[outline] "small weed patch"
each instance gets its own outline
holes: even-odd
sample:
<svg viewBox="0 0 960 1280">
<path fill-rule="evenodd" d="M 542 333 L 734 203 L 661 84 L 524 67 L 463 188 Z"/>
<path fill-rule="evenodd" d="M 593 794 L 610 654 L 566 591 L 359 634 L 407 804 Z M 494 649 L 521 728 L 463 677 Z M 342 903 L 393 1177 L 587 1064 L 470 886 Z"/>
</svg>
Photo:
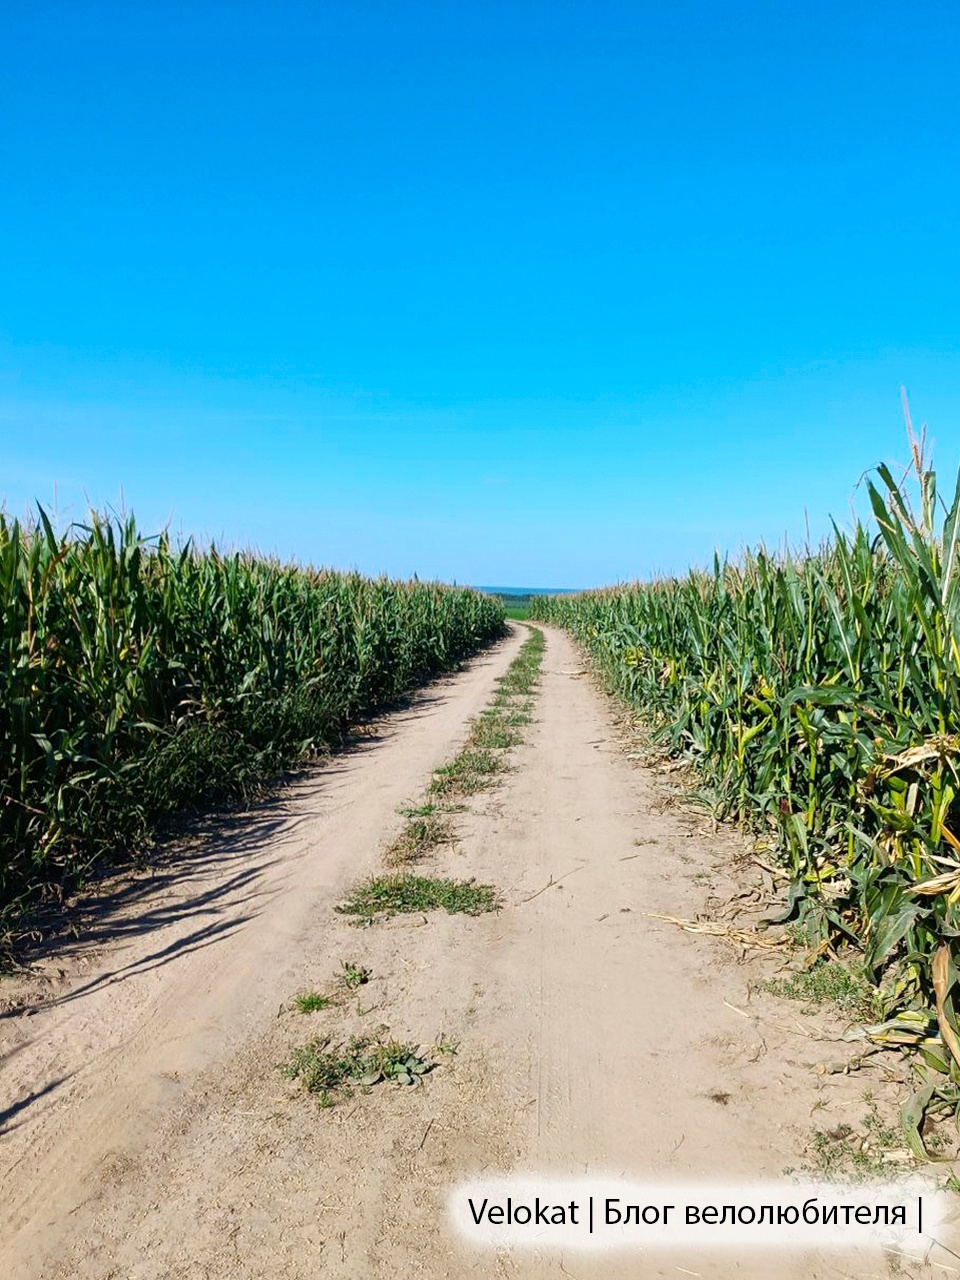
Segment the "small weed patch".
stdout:
<svg viewBox="0 0 960 1280">
<path fill-rule="evenodd" d="M 331 1006 L 333 1002 L 331 997 L 320 992 L 312 991 L 295 996 L 293 1003 L 295 1008 L 302 1014 L 306 1014 L 322 1010 Z"/>
<path fill-rule="evenodd" d="M 545 640 L 542 632 L 533 629 L 501 679 L 493 702 L 471 724 L 467 743 L 454 759 L 434 772 L 424 803 L 401 810 L 407 820 L 405 828 L 385 852 L 386 864 L 399 869 L 388 875 L 369 879 L 356 888 L 350 898 L 336 908 L 339 913 L 356 917 L 356 922 L 366 924 L 398 914 L 436 910 L 474 915 L 499 909 L 499 902 L 494 887 L 473 881 L 432 878 L 401 869 L 420 861 L 439 846 L 453 843 L 456 835 L 449 816 L 465 807 L 458 800 L 493 788 L 497 777 L 510 769 L 506 752 L 523 741 L 522 726 L 531 721 L 532 695 L 537 682 Z"/>
<path fill-rule="evenodd" d="M 526 725 L 532 722 L 533 698 L 522 698 L 498 692 L 491 701 L 488 712 L 499 717 L 508 725 Z"/>
<path fill-rule="evenodd" d="M 506 718 L 498 714 L 484 713 L 474 722 L 468 742 L 472 748 L 484 750 L 500 750 L 507 749 L 519 744 L 522 740 L 522 735 L 517 728 L 507 723 Z"/>
<path fill-rule="evenodd" d="M 286 1077 L 300 1082 L 307 1091 L 316 1095 L 321 1106 L 330 1107 L 351 1094 L 354 1087 L 369 1088 L 381 1082 L 392 1082 L 399 1085 L 418 1085 L 435 1064 L 421 1054 L 419 1047 L 392 1039 L 387 1040 L 353 1037 L 345 1043 L 337 1043 L 328 1037 L 315 1039 L 293 1050 L 287 1062 L 280 1068 Z"/>
<path fill-rule="evenodd" d="M 511 726 L 526 726 L 532 722 L 532 700 L 515 701 L 506 705 L 506 709 L 500 712 L 504 724 Z"/>
<path fill-rule="evenodd" d="M 505 674 L 497 680 L 498 690 L 494 700 L 494 705 L 502 705 L 506 699 L 517 697 L 529 697 L 536 687 L 539 678 L 542 658 L 545 647 L 545 637 L 541 631 L 531 627 L 531 634 L 522 646 L 518 655 L 509 666 Z"/>
<path fill-rule="evenodd" d="M 412 817 L 403 831 L 385 852 L 385 859 L 388 864 L 395 865 L 416 862 L 424 858 L 440 845 L 453 843 L 455 835 L 452 825 L 447 817 L 436 810 L 436 806 L 428 806 L 435 811 L 423 816 Z"/>
<path fill-rule="evenodd" d="M 858 1130 L 848 1123 L 841 1123 L 831 1129 L 815 1131 L 810 1146 L 811 1166 L 803 1170 L 830 1179 L 889 1177 L 893 1168 L 903 1168 L 916 1164 L 912 1154 L 906 1147 L 904 1132 L 886 1124 L 880 1115 L 873 1095 L 865 1090 L 864 1099 L 867 1108 Z"/>
<path fill-rule="evenodd" d="M 498 694 L 504 698 L 527 697 L 532 693 L 536 685 L 539 674 L 539 668 L 529 668 L 507 673 L 500 678 Z"/>
<path fill-rule="evenodd" d="M 762 984 L 763 989 L 775 995 L 815 1005 L 832 1004 L 847 1016 L 869 1022 L 881 1021 L 884 1015 L 883 999 L 881 993 L 867 981 L 836 961 L 819 960 L 807 970 L 790 975 L 788 978 L 769 981 Z"/>
<path fill-rule="evenodd" d="M 349 900 L 335 908 L 339 913 L 356 916 L 362 922 L 368 923 L 380 918 L 401 914 L 443 909 L 450 913 L 476 915 L 495 910 L 500 906 L 493 886 L 476 883 L 473 879 L 459 881 L 427 877 L 406 873 L 371 878 L 357 887 Z"/>
<path fill-rule="evenodd" d="M 431 793 L 443 797 L 454 795 L 467 795 L 490 789 L 495 776 L 506 771 L 509 767 L 505 761 L 492 750 L 467 747 L 448 764 L 436 770 L 430 786 Z"/>
<path fill-rule="evenodd" d="M 344 961 L 342 965 L 342 971 L 339 976 L 339 983 L 349 990 L 354 990 L 363 985 L 367 984 L 372 976 L 371 970 L 367 967 Z"/>
</svg>

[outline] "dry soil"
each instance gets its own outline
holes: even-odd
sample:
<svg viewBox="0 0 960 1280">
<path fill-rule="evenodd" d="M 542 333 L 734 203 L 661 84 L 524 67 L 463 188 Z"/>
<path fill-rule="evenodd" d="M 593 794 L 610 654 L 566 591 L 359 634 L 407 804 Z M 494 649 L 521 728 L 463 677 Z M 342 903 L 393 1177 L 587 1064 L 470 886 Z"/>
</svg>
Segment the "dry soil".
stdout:
<svg viewBox="0 0 960 1280">
<path fill-rule="evenodd" d="M 402 822 L 399 809 L 420 799 L 433 769 L 452 755 L 526 635 L 515 625 L 507 640 L 376 725 L 347 752 L 301 776 L 270 803 L 197 831 L 146 874 L 109 880 L 90 900 L 81 939 L 41 956 L 29 975 L 0 984 L 8 1006 L 0 1022 L 0 1275 L 16 1280 L 223 1280 L 230 1278 L 401 1277 L 863 1277 L 927 1273 L 881 1256 L 678 1253 L 597 1255 L 482 1252 L 465 1246 L 447 1222 L 447 1194 L 463 1178 L 512 1170 L 694 1180 L 777 1178 L 803 1162 L 812 1133 L 862 1109 L 861 1080 L 824 1074 L 824 1062 L 846 1051 L 839 1024 L 756 993 L 757 967 L 728 942 L 691 936 L 650 913 L 689 918 L 735 892 L 736 838 L 665 802 L 663 778 L 630 759 L 612 713 L 567 637 L 551 629 L 534 720 L 499 789 L 475 798 L 457 819 L 459 840 L 433 857 L 430 870 L 496 884 L 504 909 L 474 918 L 436 913 L 358 929 L 333 909 L 358 879 L 376 869 Z M 419 1088 L 379 1086 L 325 1111 L 277 1070 L 291 1048 L 313 1035 L 367 1033 L 379 1025 L 418 1045 L 457 1044 Z M 344 960 L 367 966 L 372 980 L 332 1008 L 304 1016 L 290 1006 L 296 992 L 331 987 Z"/>
</svg>

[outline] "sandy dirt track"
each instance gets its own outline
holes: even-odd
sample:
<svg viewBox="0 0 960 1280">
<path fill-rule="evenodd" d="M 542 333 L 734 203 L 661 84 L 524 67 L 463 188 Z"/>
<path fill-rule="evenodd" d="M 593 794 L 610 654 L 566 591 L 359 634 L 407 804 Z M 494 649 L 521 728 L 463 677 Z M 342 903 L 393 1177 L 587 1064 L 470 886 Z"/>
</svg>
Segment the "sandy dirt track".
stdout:
<svg viewBox="0 0 960 1280">
<path fill-rule="evenodd" d="M 278 800 L 197 836 L 174 866 L 111 887 L 80 944 L 45 960 L 46 998 L 0 1019 L 0 1275 L 17 1280 L 220 1280 L 227 1277 L 648 1277 L 866 1277 L 894 1275 L 882 1256 L 613 1255 L 508 1254 L 467 1249 L 447 1223 L 446 1198 L 462 1178 L 513 1170 L 675 1179 L 776 1177 L 799 1160 L 813 1124 L 835 1123 L 861 1087 L 842 1078 L 824 1089 L 816 1068 L 826 1051 L 747 989 L 751 974 L 725 944 L 693 938 L 643 913 L 695 916 L 732 836 L 703 833 L 678 811 L 662 810 L 654 777 L 626 759 L 609 710 L 567 637 L 550 629 L 537 714 L 502 786 L 473 800 L 458 821 L 460 840 L 434 858 L 430 869 L 497 884 L 506 906 L 495 915 L 402 917 L 360 930 L 332 911 L 355 881 L 379 867 L 383 849 L 400 828 L 399 807 L 419 799 L 433 769 L 452 755 L 525 636 L 516 625 L 507 640 L 382 722 L 352 750 L 293 783 Z M 275 1069 L 291 1047 L 313 1034 L 366 1032 L 378 1024 L 425 1047 L 444 1037 L 460 1046 L 418 1089 L 379 1088 L 323 1112 Z M 344 959 L 368 966 L 373 978 L 349 1003 L 307 1016 L 288 1008 L 293 993 L 330 984 Z"/>
</svg>

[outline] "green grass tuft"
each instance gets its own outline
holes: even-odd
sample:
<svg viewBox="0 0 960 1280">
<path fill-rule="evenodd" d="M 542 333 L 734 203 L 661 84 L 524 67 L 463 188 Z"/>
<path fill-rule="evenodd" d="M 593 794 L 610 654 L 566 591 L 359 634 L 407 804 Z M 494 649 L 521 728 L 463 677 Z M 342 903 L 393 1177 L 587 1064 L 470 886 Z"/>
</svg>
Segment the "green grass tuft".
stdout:
<svg viewBox="0 0 960 1280">
<path fill-rule="evenodd" d="M 358 917 L 367 922 L 393 915 L 443 909 L 450 913 L 476 915 L 496 910 L 500 906 L 493 886 L 478 883 L 473 879 L 459 881 L 403 873 L 370 878 L 358 886 L 348 900 L 336 908 L 339 913 Z"/>
<path fill-rule="evenodd" d="M 517 745 L 524 739 L 516 726 L 509 724 L 507 717 L 498 711 L 484 713 L 473 722 L 469 742 L 471 748 L 482 750 L 505 750 Z"/>
<path fill-rule="evenodd" d="M 298 1012 L 306 1014 L 322 1010 L 329 1007 L 334 1003 L 331 997 L 320 992 L 312 991 L 294 997 L 293 1003 Z"/>
<path fill-rule="evenodd" d="M 450 762 L 436 770 L 429 788 L 431 793 L 442 797 L 474 794 L 492 788 L 495 776 L 506 771 L 509 767 L 505 761 L 491 750 L 467 747 Z"/>
<path fill-rule="evenodd" d="M 848 1016 L 868 1022 L 878 1022 L 884 1018 L 884 1002 L 881 993 L 865 979 L 836 961 L 819 960 L 807 970 L 793 974 L 786 978 L 772 980 L 761 984 L 763 989 L 775 995 L 815 1005 L 831 1004 Z"/>
<path fill-rule="evenodd" d="M 433 812 L 426 816 L 411 818 L 402 832 L 393 842 L 385 853 L 385 860 L 390 866 L 413 863 L 421 860 L 438 847 L 444 844 L 451 844 L 455 838 L 455 833 L 452 825 L 446 816 L 437 812 Z"/>
</svg>

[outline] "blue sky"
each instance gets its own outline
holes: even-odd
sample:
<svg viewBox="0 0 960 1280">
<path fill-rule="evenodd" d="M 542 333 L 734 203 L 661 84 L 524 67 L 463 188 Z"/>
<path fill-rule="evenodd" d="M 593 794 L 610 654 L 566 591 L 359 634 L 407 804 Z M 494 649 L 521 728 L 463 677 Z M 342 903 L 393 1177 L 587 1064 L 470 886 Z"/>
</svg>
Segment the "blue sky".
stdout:
<svg viewBox="0 0 960 1280">
<path fill-rule="evenodd" d="M 960 461 L 960 95 L 956 94 L 960 11 L 951 4 L 569 3 L 328 3 L 53 4 L 32 0 L 0 14 L 0 498 L 14 515 L 36 499 L 79 518 L 86 503 L 131 506 L 147 531 L 159 526 L 325 564 L 477 582 L 582 586 L 679 569 L 750 542 L 823 533 L 831 513 L 844 520 L 859 476 L 878 460 L 906 457 L 898 386 L 907 385 L 915 420 L 928 422 L 941 471 Z"/>
</svg>

